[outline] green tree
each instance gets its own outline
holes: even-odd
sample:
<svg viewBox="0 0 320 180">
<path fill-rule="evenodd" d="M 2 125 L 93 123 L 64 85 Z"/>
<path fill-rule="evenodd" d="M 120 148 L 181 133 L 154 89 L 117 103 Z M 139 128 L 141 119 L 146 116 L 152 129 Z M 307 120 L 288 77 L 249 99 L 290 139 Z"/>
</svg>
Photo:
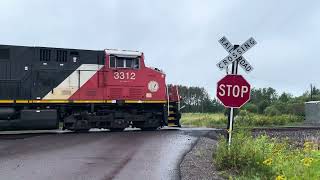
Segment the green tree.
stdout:
<svg viewBox="0 0 320 180">
<path fill-rule="evenodd" d="M 274 106 L 270 106 L 268 107 L 264 110 L 264 114 L 271 116 L 279 115 L 282 113 Z"/>
<path fill-rule="evenodd" d="M 291 100 L 292 99 L 292 95 L 284 92 L 279 96 L 279 101 L 280 101 L 285 103 Z"/>
<path fill-rule="evenodd" d="M 252 103 L 248 103 L 244 105 L 243 108 L 243 109 L 249 111 L 247 112 L 256 113 L 258 112 L 258 108 L 257 105 L 256 105 Z"/>
<path fill-rule="evenodd" d="M 182 112 L 223 112 L 224 108 L 222 104 L 220 103 L 215 99 L 211 99 L 207 91 L 202 87 L 191 86 L 191 87 L 179 85 L 178 87 L 180 96 L 182 96 L 182 103 L 185 107 Z"/>
<path fill-rule="evenodd" d="M 263 114 L 266 107 L 270 106 L 273 103 L 277 101 L 278 97 L 276 90 L 270 87 L 266 88 L 261 88 L 257 89 L 253 88 L 251 92 L 251 98 L 250 102 L 254 104 L 258 107 L 258 113 Z"/>
</svg>

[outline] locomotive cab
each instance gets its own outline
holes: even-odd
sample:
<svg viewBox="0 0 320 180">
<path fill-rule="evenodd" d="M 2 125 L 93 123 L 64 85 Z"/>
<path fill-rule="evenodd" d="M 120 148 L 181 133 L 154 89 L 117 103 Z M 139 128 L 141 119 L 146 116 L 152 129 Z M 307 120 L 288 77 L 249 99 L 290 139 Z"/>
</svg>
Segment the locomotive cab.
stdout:
<svg viewBox="0 0 320 180">
<path fill-rule="evenodd" d="M 107 73 L 107 81 L 105 81 L 106 86 L 110 93 L 107 97 L 108 98 L 119 100 L 131 100 L 132 102 L 136 101 L 141 103 L 146 102 L 150 103 L 155 102 L 162 102 L 166 101 L 166 93 L 165 74 L 158 70 L 150 68 L 145 66 L 144 59 L 144 54 L 140 52 L 132 51 L 122 51 L 106 50 L 106 66 L 105 70 Z M 114 93 L 115 89 L 113 88 L 118 88 L 116 93 Z"/>
</svg>

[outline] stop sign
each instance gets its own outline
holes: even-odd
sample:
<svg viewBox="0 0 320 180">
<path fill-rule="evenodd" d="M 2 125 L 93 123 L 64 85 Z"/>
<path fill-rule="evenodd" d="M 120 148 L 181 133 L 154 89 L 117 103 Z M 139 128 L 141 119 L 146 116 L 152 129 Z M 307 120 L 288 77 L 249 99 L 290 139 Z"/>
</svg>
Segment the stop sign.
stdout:
<svg viewBox="0 0 320 180">
<path fill-rule="evenodd" d="M 250 100 L 250 84 L 240 75 L 226 75 L 226 76 L 219 81 L 218 80 L 217 87 L 217 98 L 223 103 L 225 107 L 239 108 L 243 105 Z"/>
</svg>

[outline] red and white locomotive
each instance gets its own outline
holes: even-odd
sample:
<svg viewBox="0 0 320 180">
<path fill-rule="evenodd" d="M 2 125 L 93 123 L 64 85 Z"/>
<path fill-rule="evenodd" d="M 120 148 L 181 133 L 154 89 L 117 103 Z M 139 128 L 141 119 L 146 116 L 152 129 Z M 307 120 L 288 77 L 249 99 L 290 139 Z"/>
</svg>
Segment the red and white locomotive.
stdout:
<svg viewBox="0 0 320 180">
<path fill-rule="evenodd" d="M 143 129 L 156 129 L 163 126 L 180 126 L 179 120 L 181 116 L 179 111 L 180 99 L 177 88 L 173 86 L 167 87 L 165 80 L 166 75 L 158 69 L 145 67 L 143 52 L 108 49 L 101 51 L 39 47 L 35 47 L 0 45 L 0 130 L 41 129 L 56 129 L 61 121 L 64 129 L 86 131 L 92 128 L 104 128 L 119 131 L 129 127 L 135 127 Z"/>
</svg>

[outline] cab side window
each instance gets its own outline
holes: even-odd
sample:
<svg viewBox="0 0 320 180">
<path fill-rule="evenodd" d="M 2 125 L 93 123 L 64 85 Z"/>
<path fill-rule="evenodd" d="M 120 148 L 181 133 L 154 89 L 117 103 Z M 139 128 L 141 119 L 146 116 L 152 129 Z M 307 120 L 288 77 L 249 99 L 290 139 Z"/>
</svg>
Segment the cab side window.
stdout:
<svg viewBox="0 0 320 180">
<path fill-rule="evenodd" d="M 132 67 L 135 69 L 139 69 L 140 66 L 139 61 L 140 63 L 139 58 L 135 58 L 133 61 Z"/>
<path fill-rule="evenodd" d="M 120 57 L 110 56 L 110 68 L 124 68 L 139 69 L 140 65 L 138 56 L 137 58 L 130 58 Z"/>
<path fill-rule="evenodd" d="M 126 68 L 132 68 L 133 66 L 132 61 L 133 63 L 133 59 L 128 59 L 124 60 L 126 61 Z"/>
<path fill-rule="evenodd" d="M 125 59 L 120 58 L 116 58 L 116 67 L 119 68 L 125 68 Z"/>
<path fill-rule="evenodd" d="M 115 68 L 116 66 L 116 60 L 115 56 L 110 56 L 110 68 Z"/>
</svg>

